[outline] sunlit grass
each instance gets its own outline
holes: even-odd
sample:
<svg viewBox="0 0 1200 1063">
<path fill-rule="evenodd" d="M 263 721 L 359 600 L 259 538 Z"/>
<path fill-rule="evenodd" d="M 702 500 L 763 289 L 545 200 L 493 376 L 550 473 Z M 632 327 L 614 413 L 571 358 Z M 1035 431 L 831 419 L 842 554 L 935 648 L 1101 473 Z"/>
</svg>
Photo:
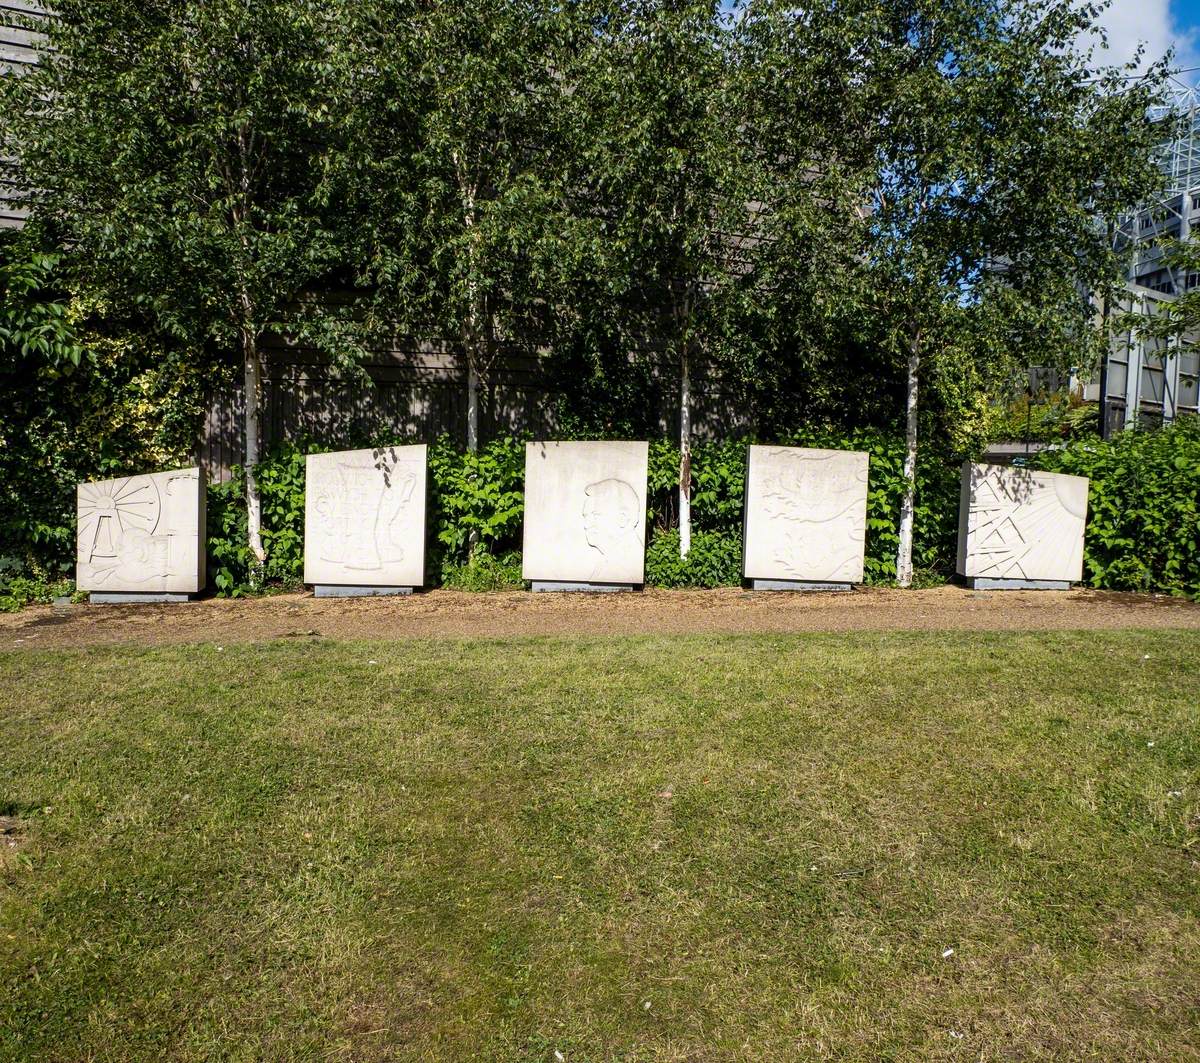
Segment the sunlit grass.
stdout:
<svg viewBox="0 0 1200 1063">
<path fill-rule="evenodd" d="M 1200 1055 L 1200 632 L 1066 635 L 882 635 L 334 643 L 0 654 L 0 813 L 20 821 L 19 843 L 0 852 L 0 1058 L 19 1060 L 553 1060 L 1030 1059 L 1185 1059 Z"/>
</svg>

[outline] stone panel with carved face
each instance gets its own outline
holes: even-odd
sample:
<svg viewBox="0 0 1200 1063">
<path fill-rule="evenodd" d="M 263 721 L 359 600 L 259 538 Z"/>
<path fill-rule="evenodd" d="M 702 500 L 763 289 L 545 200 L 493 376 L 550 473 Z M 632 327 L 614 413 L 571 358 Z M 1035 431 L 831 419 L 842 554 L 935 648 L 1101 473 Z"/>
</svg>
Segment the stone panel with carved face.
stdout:
<svg viewBox="0 0 1200 1063">
<path fill-rule="evenodd" d="M 638 585 L 644 582 L 644 570 L 648 444 L 644 442 L 540 442 L 527 444 L 526 457 L 523 574 L 525 580 Z"/>
</svg>

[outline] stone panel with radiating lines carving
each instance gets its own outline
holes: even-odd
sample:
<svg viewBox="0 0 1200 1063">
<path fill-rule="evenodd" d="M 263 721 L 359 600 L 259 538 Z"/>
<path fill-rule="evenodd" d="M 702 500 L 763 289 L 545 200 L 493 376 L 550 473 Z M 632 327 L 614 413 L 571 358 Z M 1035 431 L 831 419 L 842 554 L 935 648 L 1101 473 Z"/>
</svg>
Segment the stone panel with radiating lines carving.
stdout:
<svg viewBox="0 0 1200 1063">
<path fill-rule="evenodd" d="M 1075 582 L 1081 579 L 1089 483 L 1087 478 L 1014 467 L 965 463 L 962 470 L 957 572 L 968 579 Z"/>
<path fill-rule="evenodd" d="M 77 590 L 104 593 L 197 593 L 205 586 L 205 478 L 199 467 L 81 484 L 77 488 Z"/>
</svg>

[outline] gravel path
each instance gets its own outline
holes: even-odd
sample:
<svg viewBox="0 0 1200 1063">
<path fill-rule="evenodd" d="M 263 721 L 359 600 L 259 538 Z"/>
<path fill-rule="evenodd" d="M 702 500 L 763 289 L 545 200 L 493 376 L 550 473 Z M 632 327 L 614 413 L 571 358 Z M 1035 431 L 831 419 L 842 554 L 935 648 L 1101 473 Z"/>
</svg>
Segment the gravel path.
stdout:
<svg viewBox="0 0 1200 1063">
<path fill-rule="evenodd" d="M 863 589 L 843 594 L 753 593 L 734 588 L 694 591 L 649 590 L 642 593 L 598 595 L 509 592 L 482 594 L 437 590 L 404 598 L 316 599 L 309 594 L 288 594 L 250 600 L 207 600 L 177 605 L 33 607 L 16 614 L 0 614 L 0 647 L 37 649 L 119 644 L 152 645 L 200 642 L 231 643 L 290 637 L 370 639 L 718 633 L 765 633 L 870 631 L 1119 629 L 1124 628 L 1200 628 L 1200 603 L 1165 597 L 1079 590 L 1066 592 L 974 592 L 954 585 L 927 590 Z"/>
</svg>

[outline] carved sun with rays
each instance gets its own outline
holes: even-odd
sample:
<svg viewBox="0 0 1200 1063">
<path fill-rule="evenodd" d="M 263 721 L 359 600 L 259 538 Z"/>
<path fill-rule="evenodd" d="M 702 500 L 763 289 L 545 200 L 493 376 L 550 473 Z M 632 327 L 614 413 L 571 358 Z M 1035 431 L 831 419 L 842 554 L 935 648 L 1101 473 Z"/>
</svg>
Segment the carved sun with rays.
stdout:
<svg viewBox="0 0 1200 1063">
<path fill-rule="evenodd" d="M 147 477 L 132 477 L 108 482 L 80 485 L 78 511 L 78 542 L 80 559 L 86 562 L 101 558 L 112 559 L 118 555 L 120 543 L 126 532 L 152 533 L 158 525 L 161 503 L 157 486 Z"/>
</svg>

